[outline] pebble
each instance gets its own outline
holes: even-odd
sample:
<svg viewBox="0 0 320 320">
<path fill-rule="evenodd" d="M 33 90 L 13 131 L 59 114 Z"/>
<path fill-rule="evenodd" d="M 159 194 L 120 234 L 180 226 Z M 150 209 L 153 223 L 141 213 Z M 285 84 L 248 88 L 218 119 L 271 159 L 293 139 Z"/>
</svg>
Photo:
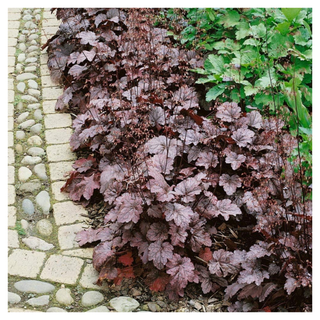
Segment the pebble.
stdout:
<svg viewBox="0 0 320 320">
<path fill-rule="evenodd" d="M 20 112 L 24 107 L 24 106 L 22 102 L 20 100 L 19 103 L 17 104 L 17 108 Z"/>
<path fill-rule="evenodd" d="M 46 169 L 44 164 L 37 164 L 36 166 L 35 164 L 34 170 L 35 174 L 42 180 L 47 180 L 48 178 L 46 173 Z"/>
<path fill-rule="evenodd" d="M 28 80 L 28 87 L 33 89 L 37 89 L 38 87 L 38 85 L 36 81 L 32 80 Z"/>
<path fill-rule="evenodd" d="M 23 148 L 21 144 L 16 144 L 15 149 L 17 153 L 23 153 Z"/>
<path fill-rule="evenodd" d="M 139 302 L 136 300 L 130 297 L 126 297 L 125 296 L 121 297 L 118 297 L 114 298 L 109 301 L 111 307 L 117 311 L 118 312 L 130 312 L 134 310 L 139 307 Z"/>
<path fill-rule="evenodd" d="M 37 24 L 36 26 L 32 21 L 27 21 L 25 24 L 25 28 L 29 29 L 36 28 L 37 28 Z"/>
<path fill-rule="evenodd" d="M 18 171 L 18 177 L 21 182 L 25 182 L 26 181 L 30 178 L 32 174 L 31 170 L 26 167 L 20 167 Z"/>
<path fill-rule="evenodd" d="M 24 199 L 22 202 L 22 208 L 25 214 L 31 215 L 30 216 L 34 214 L 34 206 L 31 200 L 27 199 Z"/>
<path fill-rule="evenodd" d="M 161 311 L 161 308 L 157 304 L 153 302 L 149 302 L 148 305 L 149 310 L 153 312 L 157 312 Z"/>
<path fill-rule="evenodd" d="M 18 39 L 20 42 L 25 42 L 26 39 L 25 35 L 20 35 Z"/>
<path fill-rule="evenodd" d="M 21 297 L 17 294 L 16 293 L 8 292 L 8 303 L 11 304 L 15 304 L 21 301 Z"/>
<path fill-rule="evenodd" d="M 29 228 L 29 224 L 27 220 L 23 219 L 21 219 L 20 224 L 21 222 L 21 226 L 26 232 Z"/>
<path fill-rule="evenodd" d="M 41 18 L 40 14 L 36 14 L 35 17 L 36 21 L 40 21 L 41 19 Z"/>
<path fill-rule="evenodd" d="M 32 147 L 28 149 L 27 153 L 32 156 L 40 156 L 45 155 L 45 152 L 43 148 L 37 147 Z"/>
<path fill-rule="evenodd" d="M 56 307 L 52 307 L 46 310 L 48 311 L 45 312 L 67 312 L 67 311 L 61 308 Z"/>
<path fill-rule="evenodd" d="M 30 129 L 31 132 L 35 134 L 39 134 L 41 132 L 42 128 L 42 124 L 38 124 L 40 123 L 33 125 Z"/>
<path fill-rule="evenodd" d="M 29 236 L 31 237 L 21 239 L 23 240 L 21 241 L 26 244 L 30 249 L 37 250 L 47 251 L 55 247 L 51 244 L 39 238 L 33 236 Z"/>
<path fill-rule="evenodd" d="M 17 86 L 17 90 L 22 93 L 24 93 L 26 87 L 25 83 L 21 82 L 19 82 Z"/>
<path fill-rule="evenodd" d="M 22 160 L 21 162 L 22 164 L 33 165 L 41 162 L 43 160 L 39 157 L 37 156 L 31 157 L 33 156 L 25 156 Z"/>
<path fill-rule="evenodd" d="M 39 136 L 33 135 L 35 136 L 30 136 L 32 137 L 28 138 L 27 143 L 30 145 L 42 145 L 42 141 L 43 142 L 41 138 Z"/>
<path fill-rule="evenodd" d="M 36 197 L 36 201 L 37 203 L 41 208 L 44 214 L 48 215 L 51 207 L 50 198 L 49 193 L 46 191 L 41 191 Z"/>
<path fill-rule="evenodd" d="M 74 300 L 71 295 L 71 292 L 69 288 L 62 288 L 58 290 L 56 294 L 56 299 L 60 304 L 67 305 L 71 305 L 74 301 Z"/>
<path fill-rule="evenodd" d="M 39 120 L 43 119 L 42 118 L 42 113 L 40 109 L 36 109 L 38 110 L 35 110 L 34 115 L 34 119 Z"/>
<path fill-rule="evenodd" d="M 38 102 L 38 100 L 34 97 L 30 95 L 23 95 L 22 94 L 21 99 L 26 101 L 29 102 Z"/>
<path fill-rule="evenodd" d="M 23 65 L 21 63 L 17 63 L 15 68 L 16 68 L 17 73 L 21 73 L 23 69 Z"/>
<path fill-rule="evenodd" d="M 29 52 L 28 55 L 28 57 L 37 57 L 38 56 L 38 52 L 36 51 L 32 51 L 34 52 Z"/>
<path fill-rule="evenodd" d="M 25 67 L 25 71 L 28 72 L 35 72 L 37 70 L 36 66 L 27 66 L 29 67 Z"/>
<path fill-rule="evenodd" d="M 23 131 L 17 131 L 16 134 L 16 139 L 21 140 L 25 138 L 25 132 Z"/>
<path fill-rule="evenodd" d="M 34 125 L 35 124 L 35 120 L 31 119 L 29 120 L 27 120 L 21 123 L 20 123 L 19 127 L 23 129 L 25 129 Z"/>
<path fill-rule="evenodd" d="M 17 60 L 19 61 L 17 62 L 21 62 L 25 61 L 26 57 L 24 53 L 20 53 L 18 56 Z"/>
<path fill-rule="evenodd" d="M 32 34 L 34 35 L 30 35 L 28 39 L 32 41 L 33 40 L 37 39 L 40 37 L 36 34 Z"/>
<path fill-rule="evenodd" d="M 23 53 L 26 49 L 26 47 L 25 43 L 20 43 L 18 47 L 20 51 L 21 50 Z"/>
<path fill-rule="evenodd" d="M 29 112 L 25 112 L 21 114 L 20 114 L 17 119 L 17 122 L 20 123 L 24 122 L 27 118 L 29 116 Z"/>
<path fill-rule="evenodd" d="M 40 104 L 38 103 L 33 103 L 35 104 L 30 104 L 26 107 L 28 107 L 28 109 L 32 109 L 35 110 L 39 108 L 40 106 Z"/>
<path fill-rule="evenodd" d="M 31 40 L 30 44 L 33 45 L 37 45 L 37 42 L 35 40 Z"/>
<path fill-rule="evenodd" d="M 35 74 L 31 73 L 24 73 L 20 74 L 15 78 L 19 81 L 23 81 L 25 80 L 37 78 L 37 76 Z"/>
<path fill-rule="evenodd" d="M 28 50 L 26 51 L 31 52 L 39 50 L 39 47 L 34 45 L 31 45 L 28 49 Z"/>
<path fill-rule="evenodd" d="M 33 12 L 33 14 L 37 14 L 41 12 L 41 9 L 35 9 Z"/>
<path fill-rule="evenodd" d="M 29 14 L 27 14 L 23 16 L 23 20 L 27 21 L 32 20 L 32 16 Z"/>
<path fill-rule="evenodd" d="M 30 63 L 36 62 L 37 60 L 37 58 L 33 57 L 29 58 L 28 57 L 25 61 L 25 62 Z"/>
<path fill-rule="evenodd" d="M 21 191 L 25 192 L 29 192 L 33 193 L 36 189 L 37 190 L 41 188 L 41 186 L 40 182 L 27 182 L 23 184 L 22 184 L 19 189 Z"/>
<path fill-rule="evenodd" d="M 36 227 L 39 233 L 44 236 L 50 236 L 53 230 L 53 227 L 50 221 L 46 219 L 42 219 L 41 221 L 40 219 L 36 225 Z"/>
<path fill-rule="evenodd" d="M 105 306 L 101 306 L 97 307 L 93 309 L 86 311 L 89 312 L 110 312 L 110 310 Z"/>
<path fill-rule="evenodd" d="M 95 305 L 103 301 L 104 299 L 104 298 L 103 294 L 97 291 L 88 291 L 82 296 L 82 300 L 81 301 L 83 306 L 90 306 Z"/>
<path fill-rule="evenodd" d="M 44 293 L 48 293 L 54 291 L 55 287 L 51 284 L 50 283 L 36 280 L 22 280 L 20 281 L 15 283 L 14 286 L 18 291 L 24 292 L 41 294 Z"/>
<path fill-rule="evenodd" d="M 32 298 L 26 301 L 26 303 L 32 306 L 41 306 L 48 305 L 49 303 L 49 295 L 44 295 L 36 298 Z"/>
<path fill-rule="evenodd" d="M 132 288 L 131 293 L 132 296 L 140 296 L 141 295 L 141 291 L 135 288 Z"/>
<path fill-rule="evenodd" d="M 40 96 L 40 91 L 35 89 L 28 89 L 28 94 L 33 96 L 38 97 Z"/>
</svg>

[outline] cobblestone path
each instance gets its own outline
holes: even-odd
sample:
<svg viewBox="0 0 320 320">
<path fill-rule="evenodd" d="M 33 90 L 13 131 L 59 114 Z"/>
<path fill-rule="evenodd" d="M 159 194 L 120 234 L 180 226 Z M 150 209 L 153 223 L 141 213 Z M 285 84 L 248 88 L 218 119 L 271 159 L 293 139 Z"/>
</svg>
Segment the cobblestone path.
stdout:
<svg viewBox="0 0 320 320">
<path fill-rule="evenodd" d="M 54 15 L 51 15 L 49 9 L 28 9 L 9 9 L 8 15 L 9 73 L 8 79 L 9 83 L 8 166 L 8 277 L 8 294 L 9 312 L 34 311 L 56 312 L 77 311 L 108 311 L 106 298 L 107 286 L 99 287 L 95 284 L 97 273 L 92 266 L 92 249 L 80 249 L 75 240 L 76 233 L 86 226 L 85 221 L 86 210 L 70 201 L 67 195 L 59 192 L 66 179 L 65 173 L 70 171 L 75 155 L 70 151 L 69 140 L 72 130 L 72 122 L 69 114 L 56 113 L 54 109 L 56 100 L 62 93 L 62 88 L 52 83 L 47 66 L 47 54 L 40 48 L 56 31 L 59 24 Z"/>
</svg>

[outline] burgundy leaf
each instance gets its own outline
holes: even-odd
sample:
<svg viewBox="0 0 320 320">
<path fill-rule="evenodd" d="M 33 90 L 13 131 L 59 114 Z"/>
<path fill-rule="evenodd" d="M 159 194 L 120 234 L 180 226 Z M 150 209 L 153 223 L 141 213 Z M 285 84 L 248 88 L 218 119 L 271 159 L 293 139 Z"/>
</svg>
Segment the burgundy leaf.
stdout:
<svg viewBox="0 0 320 320">
<path fill-rule="evenodd" d="M 147 185 L 151 192 L 155 193 L 158 201 L 163 202 L 172 200 L 175 197 L 172 193 L 173 186 L 170 187 L 165 180 L 162 174 L 152 171 L 152 176 L 156 179 L 150 179 L 148 184 Z"/>
<path fill-rule="evenodd" d="M 157 240 L 159 241 L 154 242 L 149 245 L 148 252 L 148 260 L 153 262 L 156 268 L 160 270 L 167 264 L 168 259 L 171 259 L 173 255 L 173 246 L 168 242 L 164 242 Z"/>
<path fill-rule="evenodd" d="M 81 173 L 85 172 L 92 168 L 95 163 L 96 165 L 96 159 L 90 155 L 89 154 L 88 158 L 81 158 L 75 161 L 75 162 L 72 166 L 74 169 Z"/>
<path fill-rule="evenodd" d="M 191 228 L 190 229 L 191 236 L 190 237 L 190 243 L 192 251 L 197 252 L 199 252 L 203 245 L 204 246 L 210 247 L 212 244 L 211 238 L 209 233 L 205 231 L 204 226 L 206 220 L 200 220 L 196 225 Z"/>
<path fill-rule="evenodd" d="M 238 175 L 234 175 L 230 176 L 227 174 L 222 174 L 220 177 L 219 181 L 219 185 L 222 186 L 227 195 L 231 195 L 235 193 L 237 188 L 240 188 L 242 184 L 241 181 L 241 180 Z"/>
<path fill-rule="evenodd" d="M 252 298 L 256 298 L 260 296 L 262 292 L 262 286 L 254 284 L 250 284 L 248 285 L 247 285 L 239 292 L 238 297 L 240 299 L 248 298 L 250 295 Z"/>
<path fill-rule="evenodd" d="M 201 186 L 200 185 L 200 181 L 195 178 L 187 178 L 181 182 L 177 185 L 172 193 L 176 195 L 180 195 L 183 202 L 188 203 L 196 200 L 196 195 L 200 194 L 202 190 Z"/>
<path fill-rule="evenodd" d="M 277 285 L 273 283 L 270 282 L 263 286 L 262 292 L 261 293 L 259 297 L 259 301 L 262 302 L 263 302 L 272 291 L 277 288 Z"/>
<path fill-rule="evenodd" d="M 155 218 L 161 218 L 163 213 L 162 212 L 161 207 L 156 205 L 151 205 L 153 206 L 149 207 L 147 211 L 149 216 Z"/>
<path fill-rule="evenodd" d="M 257 111 L 252 111 L 248 113 L 247 114 L 246 116 L 249 121 L 248 124 L 249 126 L 254 127 L 258 129 L 260 129 L 262 126 L 262 118 L 261 114 Z"/>
<path fill-rule="evenodd" d="M 160 173 L 167 174 L 171 173 L 170 172 L 173 168 L 173 159 L 169 157 L 168 157 L 166 153 L 161 153 L 163 154 L 157 154 L 155 155 L 147 161 L 147 164 L 154 169 Z"/>
<path fill-rule="evenodd" d="M 254 132 L 248 129 L 242 128 L 241 128 L 233 132 L 233 133 L 231 137 L 235 140 L 238 146 L 242 147 L 246 147 L 248 143 L 249 144 L 252 143 L 252 139 L 254 135 Z"/>
<path fill-rule="evenodd" d="M 246 285 L 236 282 L 228 286 L 225 290 L 225 299 L 227 299 L 227 300 L 231 298 L 241 289 Z"/>
<path fill-rule="evenodd" d="M 108 20 L 107 19 L 107 18 L 106 14 L 101 13 L 97 15 L 95 19 L 95 26 L 98 27 L 102 21 Z"/>
<path fill-rule="evenodd" d="M 97 40 L 97 37 L 95 33 L 91 31 L 84 31 L 77 34 L 77 38 L 78 38 L 82 39 L 80 41 L 81 44 L 89 44 L 93 46 L 95 46 L 97 43 L 96 38 Z"/>
<path fill-rule="evenodd" d="M 238 267 L 235 266 L 231 264 L 230 258 L 232 255 L 232 253 L 221 249 L 217 251 L 214 251 L 213 256 L 213 258 L 208 264 L 209 271 L 213 274 L 215 274 L 219 277 L 225 277 L 229 274 L 234 274 L 238 272 L 239 271 Z"/>
<path fill-rule="evenodd" d="M 83 230 L 77 233 L 76 237 L 76 241 L 78 241 L 79 246 L 82 246 L 89 243 L 95 242 L 100 240 L 100 239 L 99 235 L 98 235 L 102 228 L 95 229 L 89 228 L 90 229 Z"/>
<path fill-rule="evenodd" d="M 231 164 L 231 166 L 233 170 L 237 170 L 246 159 L 246 158 L 244 155 L 235 153 L 236 152 L 232 152 L 230 149 L 226 148 L 225 150 L 224 148 L 224 153 L 226 156 L 225 162 Z"/>
<path fill-rule="evenodd" d="M 292 277 L 288 276 L 286 281 L 284 287 L 288 294 L 289 296 L 298 286 L 299 288 L 299 284 L 297 280 Z"/>
<path fill-rule="evenodd" d="M 166 240 L 168 237 L 168 230 L 166 224 L 165 224 L 161 222 L 157 222 L 151 224 L 150 228 L 147 233 L 147 238 L 151 241 L 158 241 L 156 240 L 162 241 Z"/>
<path fill-rule="evenodd" d="M 203 166 L 207 169 L 211 167 L 214 168 L 216 167 L 218 163 L 218 159 L 217 155 L 209 151 L 209 152 L 204 151 L 199 153 L 199 156 L 196 162 L 196 165 L 199 166 Z"/>
<path fill-rule="evenodd" d="M 146 151 L 150 153 L 151 154 L 164 154 L 173 159 L 176 156 L 177 152 L 177 143 L 176 139 L 170 139 L 165 136 L 159 136 L 151 139 L 145 144 Z"/>
<path fill-rule="evenodd" d="M 99 244 L 99 245 L 95 247 L 93 254 L 93 263 L 95 268 L 100 268 L 109 257 L 113 256 L 114 252 L 112 248 L 112 242 L 110 241 L 106 241 Z"/>
<path fill-rule="evenodd" d="M 178 254 L 175 253 L 169 260 L 166 266 L 167 266 L 167 270 L 166 272 L 171 275 L 170 284 L 179 288 L 184 288 L 187 286 L 188 282 L 192 282 L 198 279 L 195 273 L 195 269 L 193 264 L 190 259 L 191 258 L 186 257 L 182 257 Z"/>
<path fill-rule="evenodd" d="M 165 217 L 167 221 L 175 220 L 174 221 L 178 227 L 179 226 L 183 228 L 186 228 L 189 224 L 191 220 L 191 219 L 195 214 L 190 207 L 187 207 L 178 203 L 169 203 L 165 205 Z"/>
<path fill-rule="evenodd" d="M 224 121 L 229 122 L 233 122 L 234 120 L 239 118 L 241 113 L 241 108 L 235 102 L 229 103 L 230 102 L 226 102 L 217 108 L 216 118 L 217 117 Z"/>
<path fill-rule="evenodd" d="M 217 201 L 216 206 L 215 204 L 209 212 L 207 209 L 207 214 L 211 216 L 216 217 L 220 215 L 222 215 L 226 221 L 229 220 L 229 216 L 234 216 L 242 213 L 241 212 L 241 211 L 237 205 L 232 203 L 231 200 L 227 199 L 225 199 Z"/>
<path fill-rule="evenodd" d="M 156 107 L 152 109 L 149 115 L 150 122 L 152 126 L 155 126 L 157 124 L 161 125 L 165 125 L 165 112 L 163 108 L 159 107 Z"/>
<path fill-rule="evenodd" d="M 76 65 L 75 65 L 73 66 L 69 69 L 69 74 L 77 78 L 78 76 L 79 78 L 80 74 L 83 74 L 81 73 L 89 68 L 85 65 L 86 66 Z"/>
<path fill-rule="evenodd" d="M 89 62 L 93 61 L 93 60 L 96 55 L 96 51 L 93 49 L 89 51 L 85 50 L 81 52 L 77 59 L 77 63 L 80 63 L 86 60 L 91 61 Z"/>
<path fill-rule="evenodd" d="M 135 232 L 134 235 L 134 236 L 130 241 L 131 246 L 139 248 L 138 249 L 138 253 L 140 257 L 142 262 L 145 264 L 148 262 L 148 251 L 149 243 L 147 242 L 145 237 L 139 232 Z"/>
<path fill-rule="evenodd" d="M 118 216 L 117 221 L 122 223 L 129 222 L 137 223 L 140 219 L 140 215 L 143 211 L 142 206 L 142 200 L 140 196 L 136 194 L 124 193 L 124 194 L 117 198 L 115 202 L 116 202 L 118 210 Z"/>
<path fill-rule="evenodd" d="M 179 246 L 183 248 L 188 235 L 188 234 L 184 228 L 179 227 L 175 224 L 173 222 L 169 222 L 169 227 L 170 225 L 169 231 L 171 242 L 174 246 Z"/>
</svg>

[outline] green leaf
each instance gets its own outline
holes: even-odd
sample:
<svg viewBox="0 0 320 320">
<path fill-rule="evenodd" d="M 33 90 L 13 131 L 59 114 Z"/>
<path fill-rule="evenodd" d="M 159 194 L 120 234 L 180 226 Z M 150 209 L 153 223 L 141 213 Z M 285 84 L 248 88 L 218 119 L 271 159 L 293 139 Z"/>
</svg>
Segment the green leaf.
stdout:
<svg viewBox="0 0 320 320">
<path fill-rule="evenodd" d="M 240 22 L 237 26 L 238 31 L 236 31 L 236 39 L 239 40 L 244 38 L 250 35 L 250 25 L 246 22 Z"/>
<path fill-rule="evenodd" d="M 290 32 L 290 23 L 288 22 L 281 22 L 283 23 L 279 23 L 275 29 L 277 30 L 284 36 Z"/>
<path fill-rule="evenodd" d="M 208 58 L 205 63 L 205 67 L 207 70 L 207 66 L 210 71 L 215 74 L 221 74 L 225 71 L 224 62 L 224 58 L 221 56 L 211 54 L 211 55 L 208 56 Z M 207 61 L 207 65 L 206 63 Z"/>
<path fill-rule="evenodd" d="M 250 45 L 255 47 L 260 45 L 260 43 L 257 39 L 253 39 L 252 38 L 245 40 L 243 44 L 244 45 Z"/>
<path fill-rule="evenodd" d="M 214 10 L 211 8 L 206 8 L 206 12 L 208 16 L 211 21 L 215 21 L 215 17 Z"/>
<path fill-rule="evenodd" d="M 301 8 L 282 8 L 281 10 L 288 20 L 290 22 L 291 22 L 297 17 L 301 10 Z"/>
<path fill-rule="evenodd" d="M 224 25 L 224 26 L 228 28 L 228 27 L 232 27 L 238 24 L 239 24 L 240 16 L 240 15 L 237 11 L 233 10 L 228 10 L 226 14 L 220 18 L 220 20 Z"/>
<path fill-rule="evenodd" d="M 305 28 L 300 28 L 294 36 L 293 35 L 296 44 L 304 46 L 311 46 L 312 42 L 313 41 L 309 40 L 310 38 L 308 30 Z"/>
<path fill-rule="evenodd" d="M 246 96 L 250 96 L 257 93 L 259 90 L 259 89 L 252 86 L 246 86 L 245 85 L 244 90 Z"/>
<path fill-rule="evenodd" d="M 307 135 L 309 136 L 312 135 L 312 129 L 310 128 L 305 128 L 300 126 L 299 129 L 301 131 Z"/>
<path fill-rule="evenodd" d="M 225 91 L 226 88 L 226 84 L 220 84 L 218 85 L 213 87 L 207 92 L 206 97 L 206 101 L 208 102 L 214 100 Z"/>
<path fill-rule="evenodd" d="M 266 28 L 264 24 L 262 23 L 258 24 L 260 25 L 252 25 L 251 28 L 251 34 L 255 37 L 261 38 L 265 38 L 266 36 Z"/>
</svg>

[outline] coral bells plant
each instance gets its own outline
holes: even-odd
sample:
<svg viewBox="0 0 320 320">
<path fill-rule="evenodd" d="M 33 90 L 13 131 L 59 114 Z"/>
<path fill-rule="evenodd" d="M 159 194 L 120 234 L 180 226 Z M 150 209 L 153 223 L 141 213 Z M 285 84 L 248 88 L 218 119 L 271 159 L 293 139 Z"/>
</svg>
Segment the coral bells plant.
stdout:
<svg viewBox="0 0 320 320">
<path fill-rule="evenodd" d="M 71 199 L 87 205 L 100 195 L 106 201 L 104 224 L 98 228 L 81 231 L 77 236 L 80 245 L 94 244 L 93 265 L 99 272 L 98 284 L 105 280 L 119 285 L 126 278 L 142 277 L 152 291 L 166 291 L 171 298 L 183 297 L 189 283 L 199 284 L 205 294 L 225 289 L 225 297 L 236 302 L 229 307 L 230 311 L 246 311 L 259 309 L 262 303 L 302 289 L 310 295 L 311 275 L 311 224 L 310 203 L 300 201 L 301 186 L 294 182 L 294 173 L 286 159 L 295 146 L 295 140 L 283 130 L 283 122 L 275 118 L 264 119 L 258 111 L 246 113 L 234 102 L 226 102 L 209 112 L 199 106 L 199 94 L 194 85 L 195 80 L 188 70 L 202 65 L 202 61 L 195 52 L 179 49 L 166 35 L 166 30 L 153 27 L 154 9 L 90 9 L 57 9 L 57 17 L 63 19 L 59 31 L 48 43 L 49 63 L 53 77 L 62 81 L 65 86 L 64 94 L 58 99 L 57 109 L 66 108 L 77 115 L 73 122 L 74 132 L 70 141 L 72 150 L 88 154 L 74 162 L 74 169 L 62 190 L 69 191 Z"/>
</svg>

